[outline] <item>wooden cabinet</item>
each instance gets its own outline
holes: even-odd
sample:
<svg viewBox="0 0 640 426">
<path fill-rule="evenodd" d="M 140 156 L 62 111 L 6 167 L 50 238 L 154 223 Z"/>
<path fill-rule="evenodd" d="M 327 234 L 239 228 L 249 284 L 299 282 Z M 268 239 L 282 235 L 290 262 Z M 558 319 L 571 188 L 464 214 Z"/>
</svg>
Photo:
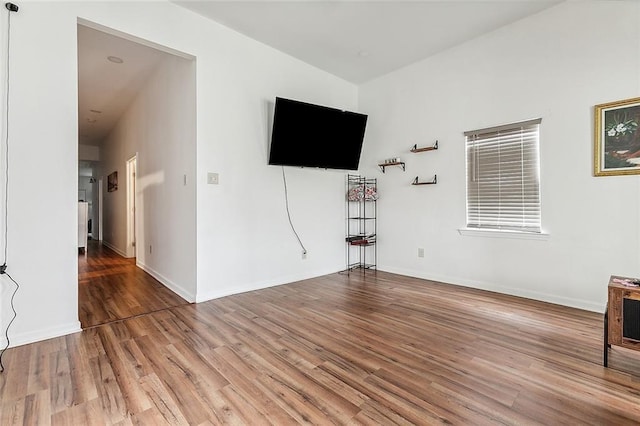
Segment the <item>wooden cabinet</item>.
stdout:
<svg viewBox="0 0 640 426">
<path fill-rule="evenodd" d="M 608 350 L 613 345 L 636 350 L 640 350 L 640 286 L 632 284 L 636 282 L 640 282 L 633 278 L 622 277 L 618 276 L 611 276 L 608 286 L 608 299 L 607 308 L 605 313 L 604 348 L 604 352 L 603 363 L 605 367 L 608 365 Z"/>
</svg>

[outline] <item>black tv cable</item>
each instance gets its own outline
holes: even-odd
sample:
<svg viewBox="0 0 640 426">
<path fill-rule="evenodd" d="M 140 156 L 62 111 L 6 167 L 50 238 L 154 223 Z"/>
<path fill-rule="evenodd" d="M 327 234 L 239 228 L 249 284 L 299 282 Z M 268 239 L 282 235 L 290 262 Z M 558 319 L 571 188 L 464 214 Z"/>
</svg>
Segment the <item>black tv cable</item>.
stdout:
<svg viewBox="0 0 640 426">
<path fill-rule="evenodd" d="M 15 310 L 14 299 L 20 287 L 18 283 L 6 272 L 7 268 L 8 248 L 8 205 L 9 175 L 9 116 L 10 98 L 9 94 L 10 90 L 10 54 L 11 16 L 12 12 L 17 12 L 19 8 L 17 5 L 8 2 L 4 4 L 8 11 L 7 40 L 6 82 L 6 99 L 5 154 L 5 169 L 4 214 L 4 227 L 3 231 L 4 239 L 4 257 L 2 265 L 0 265 L 0 275 L 6 275 L 13 283 L 15 287 L 10 300 L 10 303 L 13 315 L 5 330 L 6 345 L 0 352 L 0 372 L 4 372 L 5 369 L 2 360 L 4 354 L 10 345 L 9 330 L 17 316 L 17 311 Z"/>
<path fill-rule="evenodd" d="M 285 203 L 288 219 L 290 226 L 294 233 L 303 251 L 303 255 L 307 255 L 307 251 L 293 225 L 289 209 L 288 195 L 286 179 L 285 170 L 283 165 L 282 168 L 282 172 L 284 187 Z"/>
</svg>

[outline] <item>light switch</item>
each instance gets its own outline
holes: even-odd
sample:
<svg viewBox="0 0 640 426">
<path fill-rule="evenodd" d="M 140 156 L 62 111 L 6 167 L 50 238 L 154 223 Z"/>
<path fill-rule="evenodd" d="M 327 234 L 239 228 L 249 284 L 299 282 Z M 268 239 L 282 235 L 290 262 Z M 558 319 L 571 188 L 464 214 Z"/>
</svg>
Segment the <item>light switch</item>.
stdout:
<svg viewBox="0 0 640 426">
<path fill-rule="evenodd" d="M 207 183 L 210 184 L 218 184 L 219 182 L 219 178 L 218 173 L 209 172 L 207 176 Z"/>
</svg>

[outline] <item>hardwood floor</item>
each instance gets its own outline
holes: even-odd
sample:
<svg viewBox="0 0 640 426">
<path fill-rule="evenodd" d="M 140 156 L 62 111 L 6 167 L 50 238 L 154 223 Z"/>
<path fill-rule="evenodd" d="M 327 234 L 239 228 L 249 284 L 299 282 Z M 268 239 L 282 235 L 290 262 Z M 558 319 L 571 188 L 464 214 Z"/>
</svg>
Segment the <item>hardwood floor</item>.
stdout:
<svg viewBox="0 0 640 426">
<path fill-rule="evenodd" d="M 94 240 L 89 240 L 86 254 L 79 254 L 79 318 L 82 328 L 89 327 L 189 303 L 174 293 L 135 265 L 135 259 L 123 257 Z"/>
<path fill-rule="evenodd" d="M 640 353 L 613 348 L 607 369 L 602 366 L 603 315 L 534 301 L 379 272 L 347 275 L 336 274 L 197 304 L 183 305 L 96 327 L 68 336 L 7 350 L 5 361 L 6 371 L 0 377 L 0 424 L 119 424 L 245 424 L 249 425 L 324 424 L 363 424 L 556 425 L 563 424 L 620 425 L 640 423 Z"/>
</svg>

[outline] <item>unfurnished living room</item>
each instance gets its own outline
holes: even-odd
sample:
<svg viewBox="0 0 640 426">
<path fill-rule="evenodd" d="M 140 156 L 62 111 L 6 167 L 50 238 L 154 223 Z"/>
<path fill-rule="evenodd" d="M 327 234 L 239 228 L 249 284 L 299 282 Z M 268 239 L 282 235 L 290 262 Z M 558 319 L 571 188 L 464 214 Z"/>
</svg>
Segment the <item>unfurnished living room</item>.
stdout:
<svg viewBox="0 0 640 426">
<path fill-rule="evenodd" d="M 623 425 L 640 423 L 640 2 L 632 0 L 222 1 L 124 1 L 26 1 L 5 3 L 0 13 L 2 135 L 0 154 L 0 424 L 286 425 L 291 424 Z"/>
</svg>

